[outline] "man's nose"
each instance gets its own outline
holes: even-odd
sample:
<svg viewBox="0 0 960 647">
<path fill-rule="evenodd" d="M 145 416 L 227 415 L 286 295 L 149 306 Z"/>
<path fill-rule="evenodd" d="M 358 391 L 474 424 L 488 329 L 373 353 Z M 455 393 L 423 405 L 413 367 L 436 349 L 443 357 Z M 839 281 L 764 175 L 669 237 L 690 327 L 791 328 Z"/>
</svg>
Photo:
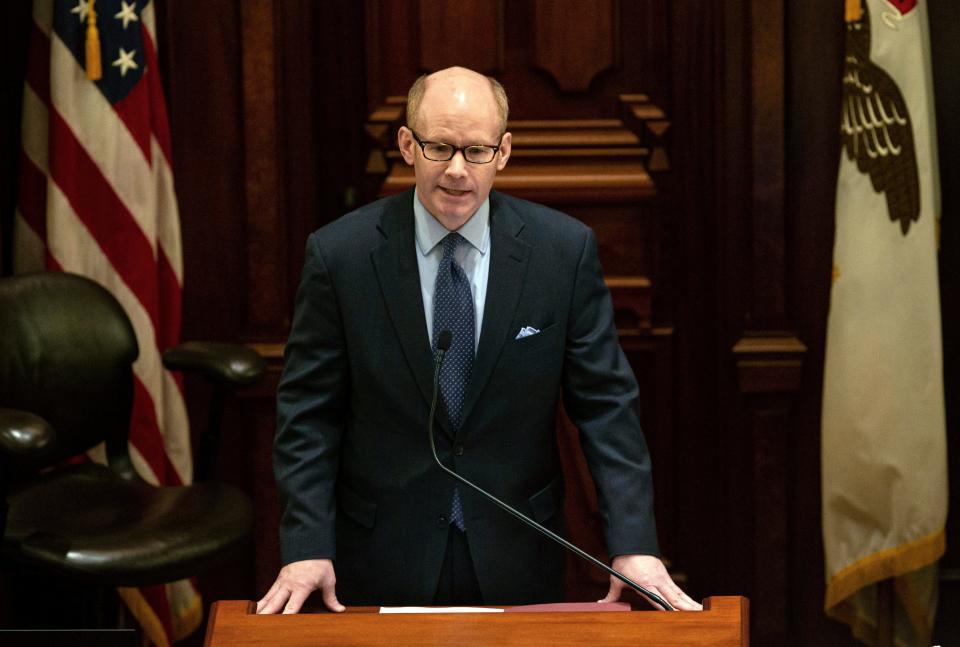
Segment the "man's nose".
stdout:
<svg viewBox="0 0 960 647">
<path fill-rule="evenodd" d="M 448 162 L 445 172 L 448 176 L 461 177 L 466 175 L 466 162 L 463 156 L 463 151 L 456 151 L 453 157 Z"/>
</svg>

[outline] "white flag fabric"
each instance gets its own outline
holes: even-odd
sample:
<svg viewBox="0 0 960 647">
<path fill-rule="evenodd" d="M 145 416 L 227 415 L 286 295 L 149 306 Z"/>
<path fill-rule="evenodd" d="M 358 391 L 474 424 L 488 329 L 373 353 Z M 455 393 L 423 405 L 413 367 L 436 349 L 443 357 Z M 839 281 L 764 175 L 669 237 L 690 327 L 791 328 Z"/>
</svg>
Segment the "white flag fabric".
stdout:
<svg viewBox="0 0 960 647">
<path fill-rule="evenodd" d="M 947 505 L 947 468 L 937 250 L 939 195 L 927 10 L 924 0 L 846 0 L 847 39 L 841 128 L 842 152 L 837 185 L 833 283 L 827 331 L 822 418 L 822 515 L 827 583 L 825 605 L 828 614 L 849 624 L 855 636 L 870 644 L 877 640 L 877 582 L 893 578 L 895 592 L 892 621 L 897 645 L 928 645 L 936 604 L 936 562 L 944 552 Z"/>
</svg>

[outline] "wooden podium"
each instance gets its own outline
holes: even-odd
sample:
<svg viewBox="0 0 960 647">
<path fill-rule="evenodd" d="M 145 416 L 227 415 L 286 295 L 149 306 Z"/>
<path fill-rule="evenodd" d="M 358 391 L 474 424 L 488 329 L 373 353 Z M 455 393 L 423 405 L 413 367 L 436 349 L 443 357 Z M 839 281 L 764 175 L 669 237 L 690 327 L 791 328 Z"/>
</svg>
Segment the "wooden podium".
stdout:
<svg viewBox="0 0 960 647">
<path fill-rule="evenodd" d="M 744 647 L 748 646 L 749 602 L 745 597 L 707 597 L 703 612 L 659 612 L 655 611 L 434 614 L 379 614 L 376 607 L 352 608 L 341 614 L 255 615 L 255 603 L 248 601 L 221 601 L 213 603 L 205 641 L 206 647 L 240 647 L 258 645 L 296 646 L 333 645 L 379 646 L 388 647 L 447 645 L 462 647 L 512 645 L 587 646 L 592 647 L 634 645 L 649 647 L 686 646 Z"/>
</svg>

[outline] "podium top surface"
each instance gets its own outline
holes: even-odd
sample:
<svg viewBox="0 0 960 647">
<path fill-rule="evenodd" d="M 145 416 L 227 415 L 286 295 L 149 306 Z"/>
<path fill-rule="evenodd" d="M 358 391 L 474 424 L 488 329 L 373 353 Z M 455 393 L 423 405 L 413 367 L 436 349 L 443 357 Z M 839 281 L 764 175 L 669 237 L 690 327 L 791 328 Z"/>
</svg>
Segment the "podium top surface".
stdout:
<svg viewBox="0 0 960 647">
<path fill-rule="evenodd" d="M 637 644 L 653 647 L 689 646 L 744 647 L 748 646 L 749 604 L 745 597 L 707 597 L 702 612 L 631 611 L 606 613 L 578 612 L 483 613 L 469 614 L 378 614 L 378 608 L 354 608 L 343 614 L 321 613 L 286 615 L 256 615 L 254 601 L 217 601 L 212 608 L 205 643 L 206 647 L 241 647 L 259 645 L 303 646 L 320 644 L 395 647 L 456 644 L 460 647 L 487 645 L 540 645 L 555 647 L 587 645 L 597 647 Z"/>
</svg>

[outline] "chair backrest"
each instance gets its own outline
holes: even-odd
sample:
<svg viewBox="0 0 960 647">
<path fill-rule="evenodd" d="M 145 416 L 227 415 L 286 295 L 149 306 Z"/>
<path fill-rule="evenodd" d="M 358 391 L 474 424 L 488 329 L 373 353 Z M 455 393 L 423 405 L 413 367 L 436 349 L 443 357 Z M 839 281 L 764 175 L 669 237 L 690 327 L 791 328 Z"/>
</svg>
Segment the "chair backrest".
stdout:
<svg viewBox="0 0 960 647">
<path fill-rule="evenodd" d="M 40 415 L 50 423 L 57 436 L 56 445 L 46 457 L 46 462 L 53 463 L 83 452 L 105 440 L 111 462 L 128 463 L 127 440 L 134 388 L 132 366 L 139 353 L 135 333 L 123 308 L 108 291 L 93 281 L 74 274 L 49 272 L 0 279 L 0 407 L 20 409 Z"/>
</svg>

